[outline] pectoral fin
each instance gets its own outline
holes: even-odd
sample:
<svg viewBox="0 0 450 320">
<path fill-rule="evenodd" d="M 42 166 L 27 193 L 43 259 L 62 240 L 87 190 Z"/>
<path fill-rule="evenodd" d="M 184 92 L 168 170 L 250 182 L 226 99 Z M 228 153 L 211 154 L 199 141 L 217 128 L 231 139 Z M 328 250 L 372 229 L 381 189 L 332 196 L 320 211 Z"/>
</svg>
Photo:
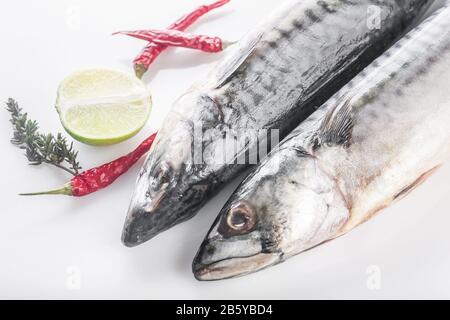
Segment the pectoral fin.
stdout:
<svg viewBox="0 0 450 320">
<path fill-rule="evenodd" d="M 343 97 L 343 99 L 334 107 L 328 111 L 323 120 L 314 141 L 315 146 L 327 145 L 331 146 L 338 145 L 342 145 L 346 147 L 350 145 L 354 123 L 354 111 L 350 98 Z"/>
</svg>

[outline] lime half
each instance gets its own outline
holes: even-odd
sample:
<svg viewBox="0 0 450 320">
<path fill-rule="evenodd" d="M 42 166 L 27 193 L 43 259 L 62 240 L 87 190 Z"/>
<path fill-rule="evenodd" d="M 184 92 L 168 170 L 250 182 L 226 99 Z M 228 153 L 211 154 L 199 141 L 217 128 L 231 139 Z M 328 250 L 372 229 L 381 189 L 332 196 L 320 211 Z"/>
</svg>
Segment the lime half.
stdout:
<svg viewBox="0 0 450 320">
<path fill-rule="evenodd" d="M 123 141 L 137 134 L 145 124 L 150 114 L 152 102 L 150 93 L 143 82 L 133 75 L 106 69 L 92 69 L 74 73 L 65 79 L 59 87 L 56 105 L 63 126 L 68 133 L 78 141 L 93 145 L 109 145 Z"/>
</svg>

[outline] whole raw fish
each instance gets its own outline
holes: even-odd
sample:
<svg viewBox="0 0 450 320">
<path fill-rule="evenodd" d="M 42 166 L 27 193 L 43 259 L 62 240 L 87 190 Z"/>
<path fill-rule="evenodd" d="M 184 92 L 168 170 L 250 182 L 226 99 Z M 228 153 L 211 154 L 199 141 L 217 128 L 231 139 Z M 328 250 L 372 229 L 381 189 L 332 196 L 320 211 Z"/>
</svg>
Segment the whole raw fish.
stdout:
<svg viewBox="0 0 450 320">
<path fill-rule="evenodd" d="M 217 190 L 247 167 L 251 161 L 236 161 L 255 149 L 258 139 L 231 146 L 225 142 L 231 136 L 238 141 L 240 130 L 276 129 L 282 138 L 385 50 L 410 24 L 424 6 L 432 2 L 425 0 L 408 0 L 396 1 L 388 0 L 290 0 L 268 20 L 241 40 L 219 64 L 204 82 L 195 86 L 177 100 L 159 132 L 157 140 L 140 173 L 125 224 L 122 238 L 125 245 L 135 246 L 171 227 L 194 216 L 199 209 Z M 228 161 L 216 161 L 224 154 Z M 201 155 L 195 153 L 199 148 Z"/>
<path fill-rule="evenodd" d="M 290 257 L 348 232 L 397 200 L 401 199 L 422 182 L 450 156 L 450 6 L 447 6 L 406 36 L 385 54 L 374 62 L 288 136 L 239 187 L 223 209 L 203 243 L 193 263 L 194 275 L 201 280 L 217 280 L 251 273 L 284 261 Z"/>
</svg>

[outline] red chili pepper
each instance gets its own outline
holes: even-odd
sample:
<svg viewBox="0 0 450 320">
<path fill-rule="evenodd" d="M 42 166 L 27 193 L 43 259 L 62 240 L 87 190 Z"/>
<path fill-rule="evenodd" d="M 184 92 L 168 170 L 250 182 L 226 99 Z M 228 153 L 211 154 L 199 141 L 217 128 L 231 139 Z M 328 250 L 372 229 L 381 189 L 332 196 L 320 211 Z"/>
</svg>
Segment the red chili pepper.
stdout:
<svg viewBox="0 0 450 320">
<path fill-rule="evenodd" d="M 141 78 L 146 71 L 147 71 L 149 67 L 164 50 L 167 49 L 167 46 L 157 44 L 150 42 L 141 52 L 135 59 L 133 63 L 136 75 Z M 228 3 L 231 0 L 221 0 L 209 5 L 204 5 L 199 7 L 192 12 L 184 16 L 168 27 L 167 29 L 173 30 L 184 31 L 201 17 L 207 13 Z"/>
<path fill-rule="evenodd" d="M 73 177 L 70 181 L 60 189 L 44 192 L 20 194 L 23 195 L 65 195 L 79 197 L 88 195 L 104 188 L 110 185 L 119 177 L 130 169 L 143 155 L 149 151 L 156 137 L 156 132 L 143 142 L 133 151 L 127 155 L 95 168 L 90 169 Z M 142 77 L 150 65 L 168 46 L 157 44 L 152 42 L 148 44 L 134 61 L 135 72 L 138 77 Z M 209 5 L 205 5 L 199 7 L 191 13 L 184 16 L 167 28 L 182 31 L 186 29 L 198 20 L 203 15 L 230 2 L 230 0 L 221 0 Z"/>
<path fill-rule="evenodd" d="M 121 34 L 126 35 L 143 40 L 150 41 L 157 44 L 169 46 L 174 46 L 200 50 L 205 52 L 214 53 L 222 51 L 232 43 L 224 41 L 221 38 L 202 35 L 194 35 L 174 30 L 156 30 L 152 29 L 150 30 L 128 31 L 117 32 L 113 34 Z"/>
<path fill-rule="evenodd" d="M 144 141 L 133 151 L 127 155 L 95 168 L 90 169 L 73 177 L 70 182 L 63 186 L 62 188 L 45 192 L 20 194 L 25 196 L 38 195 L 65 195 L 77 197 L 86 196 L 110 185 L 119 177 L 130 169 L 143 155 L 149 151 L 156 137 L 156 132 Z"/>
</svg>

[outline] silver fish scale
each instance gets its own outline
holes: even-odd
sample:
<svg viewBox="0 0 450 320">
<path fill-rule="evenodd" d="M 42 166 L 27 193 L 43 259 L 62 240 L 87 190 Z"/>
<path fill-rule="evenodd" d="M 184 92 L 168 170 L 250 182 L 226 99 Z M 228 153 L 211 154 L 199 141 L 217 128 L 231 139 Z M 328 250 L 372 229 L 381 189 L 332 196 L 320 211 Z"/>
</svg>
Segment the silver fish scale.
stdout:
<svg viewBox="0 0 450 320">
<path fill-rule="evenodd" d="M 233 134 L 237 137 L 242 130 L 257 129 L 278 129 L 282 138 L 307 117 L 387 48 L 406 28 L 430 0 L 404 0 L 400 1 L 374 0 L 345 1 L 341 0 L 292 0 L 267 21 L 236 44 L 222 62 L 218 63 L 206 81 L 195 86 L 178 100 L 161 127 L 156 141 L 141 171 L 131 203 L 124 229 L 123 240 L 126 245 L 137 245 L 176 224 L 192 217 L 205 202 L 225 183 L 247 168 L 248 164 L 227 161 L 216 163 L 224 152 L 229 159 L 247 158 L 249 151 L 255 150 L 256 141 L 224 150 L 224 141 Z M 201 125 L 203 131 L 201 164 L 190 157 L 179 157 L 180 152 L 188 155 L 194 142 L 194 128 Z M 368 7 L 376 4 L 380 13 L 380 29 L 370 29 L 367 25 Z"/>
<path fill-rule="evenodd" d="M 374 151 L 378 150 L 379 158 L 376 162 L 370 161 L 362 162 L 358 169 L 354 171 L 354 175 L 366 176 L 369 182 L 371 177 L 381 174 L 382 170 L 399 160 L 390 153 L 385 151 L 386 147 L 397 145 L 400 150 L 409 140 L 411 134 L 400 134 L 396 135 L 397 131 L 412 130 L 430 116 L 433 112 L 437 112 L 433 100 L 427 108 L 420 108 L 400 102 L 409 100 L 407 92 L 412 89 L 416 91 L 425 85 L 424 79 L 434 68 L 438 68 L 442 71 L 450 72 L 449 60 L 450 52 L 450 9 L 446 8 L 433 21 L 433 23 L 425 24 L 422 29 L 410 34 L 414 41 L 410 42 L 409 37 L 399 42 L 398 47 L 393 49 L 391 53 L 396 60 L 389 63 L 386 69 L 389 73 L 388 77 L 380 72 L 366 82 L 361 84 L 362 88 L 367 88 L 368 93 L 360 97 L 355 96 L 354 147 L 349 149 L 350 161 L 358 154 L 366 152 L 367 156 L 372 156 Z M 382 137 L 377 141 L 370 139 L 371 133 L 382 127 L 397 137 L 395 141 Z M 349 186 L 347 181 L 347 189 L 354 189 L 359 188 L 368 181 L 358 182 L 352 178 Z M 380 65 L 387 63 L 386 58 L 380 59 Z M 392 70 L 400 65 L 402 68 L 396 71 Z M 432 136 L 434 131 L 430 130 L 428 134 Z M 391 101 L 399 102 L 393 105 Z"/>
<path fill-rule="evenodd" d="M 420 141 L 439 138 L 441 140 L 450 136 L 449 129 L 433 117 L 450 118 L 448 111 L 437 109 L 444 103 L 450 104 L 449 94 L 437 91 L 435 101 L 431 100 L 427 106 L 423 107 L 423 101 L 416 104 L 410 93 L 435 89 L 429 77 L 441 73 L 450 74 L 450 6 L 448 1 L 446 6 L 402 39 L 392 48 L 374 62 L 289 135 L 281 145 L 280 150 L 301 148 L 314 154 L 322 169 L 337 179 L 341 189 L 352 209 L 352 216 L 343 232 L 347 231 L 368 218 L 372 209 L 376 212 L 376 206 L 371 208 L 367 194 L 372 193 L 371 200 L 379 206 L 385 206 L 384 201 L 392 201 L 405 192 L 401 189 L 409 190 L 417 177 L 441 164 L 448 155 L 448 148 L 444 145 L 428 151 Z M 346 150 L 325 145 L 314 151 L 313 138 L 320 132 L 321 124 L 329 113 L 343 108 L 345 100 L 349 102 L 353 113 L 351 143 Z M 397 180 L 389 176 L 388 170 L 393 173 L 405 170 L 404 177 Z M 418 160 L 402 158 L 403 154 L 414 152 L 415 148 Z M 252 191 L 251 185 L 242 186 L 241 195 Z M 399 184 L 396 193 L 381 183 L 382 178 L 392 188 Z M 425 126 L 427 129 L 426 136 L 420 135 Z M 416 178 L 411 172 L 417 167 Z M 281 163 L 282 168 L 284 162 L 289 163 L 289 159 L 284 159 Z M 381 188 L 374 192 L 371 188 Z M 400 170 L 399 165 L 406 167 Z"/>
<path fill-rule="evenodd" d="M 409 34 L 368 67 L 289 135 L 241 184 L 222 209 L 201 246 L 193 263 L 194 274 L 198 280 L 216 280 L 245 275 L 284 261 L 288 258 L 343 235 L 407 194 L 421 183 L 442 164 L 450 158 L 450 0 L 447 5 Z M 249 223 L 235 231 L 236 224 L 231 219 L 236 215 L 244 215 Z"/>
<path fill-rule="evenodd" d="M 223 106 L 224 122 L 231 125 L 235 128 L 261 128 L 261 122 L 266 127 L 273 127 L 286 113 L 290 113 L 297 106 L 302 106 L 323 85 L 322 78 L 330 75 L 351 62 L 348 57 L 354 49 L 351 45 L 356 39 L 345 36 L 351 32 L 357 34 L 367 42 L 370 40 L 371 33 L 366 24 L 367 6 L 376 2 L 378 6 L 392 7 L 392 1 L 319 1 L 314 5 L 298 2 L 287 7 L 287 17 L 283 16 L 273 27 L 275 31 L 265 34 L 249 56 L 230 79 L 211 94 Z M 332 15 L 328 14 L 331 7 L 337 11 Z M 306 5 L 309 9 L 303 10 Z"/>
<path fill-rule="evenodd" d="M 406 88 L 420 81 L 420 75 L 426 73 L 431 67 L 442 59 L 450 48 L 450 10 L 444 11 L 450 6 L 448 2 L 439 12 L 430 17 L 419 26 L 399 40 L 395 45 L 372 63 L 346 85 L 320 108 L 292 132 L 286 139 L 282 147 L 309 147 L 304 144 L 311 142 L 304 136 L 310 136 L 319 129 L 321 121 L 329 109 L 345 99 L 351 99 L 355 107 L 355 111 L 360 112 L 356 106 L 363 106 L 370 113 L 359 116 L 371 122 L 370 116 L 377 117 L 376 113 L 377 109 L 372 108 L 367 102 L 375 97 L 379 100 L 386 100 L 382 104 L 388 108 L 392 108 L 388 100 L 383 98 L 380 94 L 401 96 Z M 303 138 L 296 139 L 297 135 Z M 413 37 L 415 41 L 410 41 Z"/>
<path fill-rule="evenodd" d="M 278 15 L 278 19 L 270 19 L 270 25 L 264 25 L 258 29 L 273 31 L 264 33 L 262 37 L 258 31 L 251 33 L 241 42 L 248 46 L 237 47 L 224 62 L 217 67 L 218 72 L 207 81 L 208 85 L 217 81 L 219 85 L 214 89 L 205 89 L 204 94 L 214 100 L 221 113 L 216 122 L 203 122 L 203 129 L 215 128 L 230 135 L 239 134 L 239 130 L 268 128 L 280 130 L 281 137 L 287 134 L 292 128 L 324 102 L 353 76 L 353 72 L 359 71 L 366 65 L 355 62 L 365 54 L 371 59 L 377 57 L 373 54 L 378 52 L 399 33 L 393 30 L 403 27 L 402 19 L 408 20 L 407 16 L 414 13 L 414 10 L 400 9 L 399 2 L 374 0 L 354 1 L 292 1 Z M 380 26 L 386 30 L 391 29 L 390 33 L 375 32 L 367 27 L 367 13 L 369 5 L 375 5 L 380 9 L 381 17 Z M 213 133 L 206 133 L 203 142 L 206 158 L 216 157 L 216 148 L 222 148 L 221 138 Z M 218 182 L 227 181 L 245 166 L 226 163 L 217 174 L 220 178 Z M 236 61 L 244 52 L 250 52 L 246 59 L 227 78 L 225 69 L 230 72 L 230 61 Z M 236 151 L 236 158 L 253 147 L 245 144 L 245 148 Z M 353 64 L 350 73 L 341 72 Z"/>
</svg>

